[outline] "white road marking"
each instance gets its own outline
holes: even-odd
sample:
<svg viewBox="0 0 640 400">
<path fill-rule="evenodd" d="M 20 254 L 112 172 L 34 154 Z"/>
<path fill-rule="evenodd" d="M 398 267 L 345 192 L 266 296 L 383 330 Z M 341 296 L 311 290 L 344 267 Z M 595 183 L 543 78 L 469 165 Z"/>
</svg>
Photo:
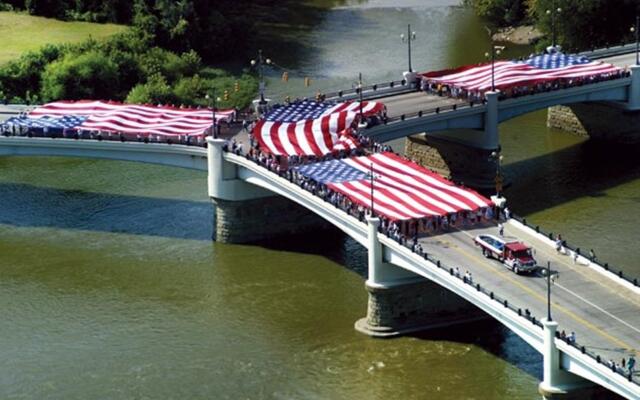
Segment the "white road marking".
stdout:
<svg viewBox="0 0 640 400">
<path fill-rule="evenodd" d="M 624 325 L 633 330 L 640 333 L 640 329 L 636 328 L 625 321 L 619 318 L 586 299 L 563 286 L 557 283 L 552 286 L 556 286 L 564 290 L 582 301 L 619 322 Z"/>
<path fill-rule="evenodd" d="M 567 288 L 555 282 L 553 286 L 557 286 L 578 299 L 591 306 L 599 311 L 615 320 L 633 330 L 640 333 L 640 329 L 636 328 L 620 318 L 614 315 L 593 303 L 587 300 L 581 296 Z M 465 231 L 461 230 L 457 228 L 453 228 L 456 230 L 473 239 L 474 236 Z M 548 258 L 548 253 L 545 251 L 543 251 L 547 256 Z M 564 264 L 568 266 L 565 262 L 560 262 Z"/>
</svg>

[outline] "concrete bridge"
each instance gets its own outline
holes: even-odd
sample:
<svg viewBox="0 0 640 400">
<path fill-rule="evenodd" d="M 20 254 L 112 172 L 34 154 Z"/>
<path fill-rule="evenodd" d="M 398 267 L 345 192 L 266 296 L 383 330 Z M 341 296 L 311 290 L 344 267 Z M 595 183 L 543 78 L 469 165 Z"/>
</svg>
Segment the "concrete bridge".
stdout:
<svg viewBox="0 0 640 400">
<path fill-rule="evenodd" d="M 366 87 L 363 91 L 364 97 L 380 99 L 388 108 L 388 121 L 370 128 L 364 133 L 380 143 L 402 138 L 408 138 L 406 152 L 409 157 L 413 158 L 458 182 L 481 189 L 493 187 L 496 168 L 495 161 L 488 158 L 491 153 L 500 149 L 499 130 L 500 123 L 527 113 L 556 106 L 567 106 L 561 109 L 554 108 L 550 111 L 549 124 L 554 127 L 570 125 L 591 137 L 620 140 L 640 140 L 640 66 L 631 65 L 635 62 L 635 54 L 624 54 L 636 50 L 631 45 L 609 50 L 599 50 L 588 55 L 622 67 L 629 66 L 630 74 L 622 78 L 506 99 L 499 99 L 499 93 L 486 92 L 486 101 L 475 104 L 457 99 L 429 94 L 417 90 L 418 85 L 414 74 L 405 73 L 404 81 Z M 354 98 L 354 93 L 337 92 L 329 95 L 333 98 Z"/>
<path fill-rule="evenodd" d="M 377 231 L 378 218 L 358 219 L 249 159 L 223 151 L 224 140 L 208 138 L 208 148 L 156 143 L 127 143 L 105 141 L 17 137 L 0 137 L 0 155 L 72 156 L 145 162 L 208 171 L 208 192 L 216 207 L 215 235 L 220 241 L 242 242 L 266 236 L 296 232 L 299 227 L 330 223 L 367 248 L 368 253 L 368 278 L 365 286 L 370 295 L 367 316 L 356 323 L 356 329 L 373 336 L 386 337 L 434 327 L 441 327 L 489 316 L 504 324 L 544 356 L 544 377 L 538 388 L 545 398 L 588 398 L 604 388 L 628 399 L 640 399 L 640 383 L 637 376 L 630 376 L 620 369 L 606 365 L 609 358 L 618 361 L 640 347 L 640 288 L 638 282 L 578 255 L 575 265 L 570 256 L 557 254 L 551 239 L 522 222 L 511 218 L 506 224 L 506 235 L 527 242 L 535 248 L 539 263 L 550 261 L 554 272 L 561 276 L 552 289 L 553 322 L 540 317 L 546 316 L 545 278 L 515 275 L 494 261 L 481 257 L 471 238 L 478 233 L 497 231 L 494 222 L 466 230 L 457 230 L 421 239 L 426 254 L 417 253 Z M 559 330 L 576 331 L 577 341 L 573 344 L 558 337 Z M 472 281 L 461 279 L 455 268 L 472 272 Z"/>
</svg>

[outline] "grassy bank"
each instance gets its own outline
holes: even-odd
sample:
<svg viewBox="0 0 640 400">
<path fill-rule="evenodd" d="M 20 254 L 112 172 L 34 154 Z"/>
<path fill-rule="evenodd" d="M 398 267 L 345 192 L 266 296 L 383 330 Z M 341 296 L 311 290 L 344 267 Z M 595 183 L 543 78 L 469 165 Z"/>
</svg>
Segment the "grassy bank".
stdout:
<svg viewBox="0 0 640 400">
<path fill-rule="evenodd" d="M 26 51 L 34 51 L 46 44 L 76 43 L 91 37 L 97 39 L 103 38 L 125 30 L 125 26 L 110 24 L 101 24 L 82 22 L 66 22 L 53 19 L 32 16 L 25 14 L 10 12 L 0 12 L 0 37 L 4 38 L 3 45 L 0 49 L 0 64 L 17 58 Z"/>
</svg>

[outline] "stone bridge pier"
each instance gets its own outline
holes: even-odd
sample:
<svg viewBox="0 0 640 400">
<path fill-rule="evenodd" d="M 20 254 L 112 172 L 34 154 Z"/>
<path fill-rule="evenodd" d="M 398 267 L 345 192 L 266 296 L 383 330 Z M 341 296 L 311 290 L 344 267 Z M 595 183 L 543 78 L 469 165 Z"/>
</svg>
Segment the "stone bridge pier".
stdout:
<svg viewBox="0 0 640 400">
<path fill-rule="evenodd" d="M 604 103 L 578 103 L 567 106 L 556 106 L 548 108 L 547 126 L 569 132 L 581 137 L 625 143 L 640 143 L 640 111 L 632 111 L 616 104 Z"/>
<path fill-rule="evenodd" d="M 454 129 L 441 132 L 429 132 L 407 137 L 405 143 L 405 155 L 428 168 L 448 177 L 457 183 L 483 191 L 494 191 L 498 160 L 490 155 L 494 152 L 499 152 L 498 111 L 498 94 L 493 92 L 486 92 L 487 109 L 483 117 L 484 129 Z"/>
<path fill-rule="evenodd" d="M 627 90 L 627 102 L 604 102 L 582 103 L 550 107 L 548 111 L 547 126 L 567 131 L 579 136 L 628 143 L 640 143 L 640 66 L 634 65 L 630 67 L 632 81 Z"/>
<path fill-rule="evenodd" d="M 355 322 L 355 330 L 373 337 L 387 338 L 420 331 L 476 321 L 487 318 L 486 314 L 470 303 L 457 295 L 426 279 L 396 266 L 383 261 L 384 249 L 378 238 L 379 219 L 368 217 L 368 278 L 365 284 L 368 295 L 367 316 Z"/>
<path fill-rule="evenodd" d="M 212 239 L 218 242 L 225 243 L 246 243 L 260 241 L 277 237 L 300 233 L 304 233 L 331 228 L 330 224 L 305 208 L 283 197 L 275 195 L 271 192 L 238 179 L 238 171 L 237 166 L 224 160 L 223 151 L 224 140 L 208 137 L 208 193 L 215 207 Z"/>
</svg>

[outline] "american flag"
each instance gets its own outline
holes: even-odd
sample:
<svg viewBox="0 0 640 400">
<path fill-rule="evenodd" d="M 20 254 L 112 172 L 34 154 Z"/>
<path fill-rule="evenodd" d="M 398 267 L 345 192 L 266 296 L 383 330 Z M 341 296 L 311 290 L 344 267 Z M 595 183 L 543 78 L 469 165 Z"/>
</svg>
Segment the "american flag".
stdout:
<svg viewBox="0 0 640 400">
<path fill-rule="evenodd" d="M 494 75 L 496 88 L 503 90 L 516 86 L 528 86 L 538 83 L 542 83 L 560 79 L 568 80 L 593 77 L 598 75 L 620 73 L 621 69 L 613 65 L 599 61 L 591 61 L 584 56 L 570 55 L 558 53 L 533 56 L 523 61 L 496 61 L 494 66 L 495 70 Z M 421 74 L 429 83 L 442 84 L 470 91 L 478 91 L 482 92 L 492 89 L 492 67 L 491 63 L 474 66 L 467 66 L 452 70 L 440 71 Z"/>
<path fill-rule="evenodd" d="M 60 118 L 55 118 L 46 116 L 38 118 L 31 118 L 22 116 L 20 117 L 12 117 L 6 120 L 2 124 L 3 126 L 8 127 L 15 126 L 29 128 L 43 128 L 57 130 L 71 129 L 81 124 L 86 120 L 86 116 L 64 116 Z"/>
<path fill-rule="evenodd" d="M 32 121 L 39 119 L 46 121 L 53 121 L 57 119 L 67 128 L 95 131 L 120 132 L 124 133 L 146 135 L 150 134 L 167 137 L 174 136 L 202 136 L 211 128 L 213 119 L 211 109 L 180 108 L 165 106 L 136 105 L 97 101 L 60 101 L 46 104 L 35 109 L 28 114 L 28 119 Z M 229 121 L 234 117 L 234 110 L 216 110 L 216 122 Z M 79 123 L 72 126 L 62 123 L 65 119 L 71 121 L 75 118 Z M 37 126 L 35 122 L 25 122 Z"/>
<path fill-rule="evenodd" d="M 391 220 L 405 220 L 433 216 L 441 216 L 460 211 L 473 211 L 493 205 L 490 201 L 474 191 L 456 186 L 451 182 L 432 172 L 416 164 L 389 152 L 366 156 L 338 159 L 296 167 L 297 171 L 307 177 L 324 184 L 332 190 L 343 194 L 356 203 L 364 207 L 371 207 L 371 172 L 373 168 L 373 194 L 375 212 Z"/>
<path fill-rule="evenodd" d="M 306 100 L 283 106 L 276 106 L 255 124 L 253 134 L 263 150 L 276 155 L 309 155 L 322 156 L 334 151 L 352 149 L 357 147 L 357 141 L 353 138 L 351 126 L 359 118 L 360 108 L 360 102 L 349 102 L 334 104 Z M 365 117 L 384 112 L 384 104 L 377 102 L 362 102 L 362 112 Z"/>
</svg>

